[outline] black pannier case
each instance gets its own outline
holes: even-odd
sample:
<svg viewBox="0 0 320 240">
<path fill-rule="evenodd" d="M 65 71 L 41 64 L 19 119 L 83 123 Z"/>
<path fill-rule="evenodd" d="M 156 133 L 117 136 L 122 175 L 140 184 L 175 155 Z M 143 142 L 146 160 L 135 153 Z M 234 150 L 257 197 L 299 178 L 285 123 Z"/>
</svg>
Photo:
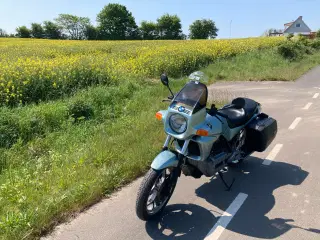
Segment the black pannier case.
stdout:
<svg viewBox="0 0 320 240">
<path fill-rule="evenodd" d="M 255 151 L 260 152 L 264 152 L 274 139 L 277 133 L 277 121 L 274 119 L 263 113 L 261 113 L 258 117 L 249 123 L 246 128 L 247 133 L 246 140 L 246 146 L 249 151 Z"/>
</svg>

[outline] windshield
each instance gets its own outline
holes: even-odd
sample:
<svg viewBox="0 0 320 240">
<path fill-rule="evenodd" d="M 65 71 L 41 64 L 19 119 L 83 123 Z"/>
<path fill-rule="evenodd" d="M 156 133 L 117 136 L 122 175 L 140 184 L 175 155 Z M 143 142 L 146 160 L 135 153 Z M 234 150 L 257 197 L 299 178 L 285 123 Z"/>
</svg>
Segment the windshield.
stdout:
<svg viewBox="0 0 320 240">
<path fill-rule="evenodd" d="M 195 109 L 201 109 L 206 106 L 208 92 L 207 94 L 207 89 L 206 85 L 199 82 L 191 81 L 190 82 L 186 84 L 183 88 L 176 96 L 174 100 L 174 104 L 181 103 L 186 105 L 192 108 L 192 110 Z"/>
<path fill-rule="evenodd" d="M 200 71 L 198 71 L 191 73 L 189 76 L 189 80 L 203 82 L 201 83 L 206 83 L 208 82 L 208 78 L 207 77 L 204 73 Z"/>
</svg>

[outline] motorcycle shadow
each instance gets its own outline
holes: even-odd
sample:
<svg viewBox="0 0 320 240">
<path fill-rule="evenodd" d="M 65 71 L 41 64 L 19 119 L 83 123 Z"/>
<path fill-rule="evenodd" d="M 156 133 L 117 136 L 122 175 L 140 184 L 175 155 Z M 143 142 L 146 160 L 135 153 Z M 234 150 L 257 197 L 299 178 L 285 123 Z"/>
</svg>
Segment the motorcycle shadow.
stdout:
<svg viewBox="0 0 320 240">
<path fill-rule="evenodd" d="M 308 173 L 297 166 L 283 162 L 273 162 L 268 166 L 262 165 L 263 159 L 251 157 L 238 167 L 230 170 L 225 176 L 227 181 L 230 182 L 234 176 L 236 181 L 230 192 L 226 191 L 219 178 L 217 178 L 200 186 L 196 191 L 197 196 L 204 199 L 209 203 L 224 212 L 240 192 L 249 194 L 246 200 L 227 227 L 228 230 L 255 238 L 270 239 L 276 238 L 293 228 L 298 228 L 315 233 L 319 234 L 320 230 L 312 228 L 306 229 L 293 224 L 294 220 L 290 219 L 281 218 L 281 211 L 276 211 L 280 216 L 272 219 L 265 215 L 272 210 L 276 203 L 275 199 L 273 195 L 273 191 L 283 186 L 290 185 L 296 186 L 301 184 L 307 177 Z M 204 239 L 207 234 L 217 221 L 220 216 L 196 204 L 175 204 L 168 205 L 161 216 L 154 220 L 146 223 L 146 228 L 147 232 L 152 239 Z M 291 202 L 292 195 L 280 198 L 294 211 L 298 211 L 297 215 L 301 216 L 299 207 L 296 200 Z M 296 196 L 303 198 L 302 193 L 301 196 Z"/>
<path fill-rule="evenodd" d="M 270 218 L 266 216 L 273 208 L 277 204 L 273 192 L 279 188 L 284 187 L 288 185 L 297 186 L 303 183 L 309 173 L 303 170 L 298 166 L 283 162 L 274 161 L 269 166 L 262 165 L 263 159 L 254 157 L 250 157 L 239 167 L 231 170 L 231 174 L 237 178 L 233 191 L 235 197 L 241 192 L 248 195 L 246 200 L 227 227 L 229 231 L 256 238 L 269 239 L 277 238 L 288 231 L 293 228 L 299 228 L 311 232 L 319 234 L 320 230 L 311 228 L 305 229 L 294 224 L 294 219 L 289 219 L 281 218 L 281 215 L 288 215 L 303 216 L 301 213 L 305 196 L 306 195 L 294 193 L 294 187 L 288 186 L 289 190 L 282 193 L 278 192 L 279 205 L 277 211 L 272 213 L 272 216 L 280 215 L 274 218 Z M 205 199 L 206 201 L 222 210 L 226 210 L 226 206 L 223 193 L 215 191 L 214 187 L 218 181 L 212 181 L 199 187 L 196 191 L 197 196 Z M 283 210 L 279 208 L 285 204 L 287 210 Z M 287 208 L 288 204 L 290 208 Z"/>
<path fill-rule="evenodd" d="M 216 220 L 216 218 L 211 212 L 204 208 L 198 205 L 192 204 L 173 204 L 167 206 L 164 211 L 162 215 L 146 223 L 146 230 L 149 235 L 152 239 L 204 239 L 208 232 L 208 231 L 213 225 Z"/>
</svg>

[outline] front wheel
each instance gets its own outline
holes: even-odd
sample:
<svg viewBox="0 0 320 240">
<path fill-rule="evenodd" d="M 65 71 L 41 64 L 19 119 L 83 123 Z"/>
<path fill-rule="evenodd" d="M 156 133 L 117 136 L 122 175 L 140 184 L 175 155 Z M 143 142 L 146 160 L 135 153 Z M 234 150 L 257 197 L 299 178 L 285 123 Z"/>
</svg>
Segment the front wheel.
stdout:
<svg viewBox="0 0 320 240">
<path fill-rule="evenodd" d="M 136 202 L 136 213 L 138 217 L 142 220 L 146 221 L 155 216 L 160 214 L 167 204 L 171 197 L 176 185 L 179 176 L 178 172 L 176 168 L 172 169 L 165 169 L 158 171 L 151 168 L 146 175 L 143 180 L 140 186 Z"/>
</svg>

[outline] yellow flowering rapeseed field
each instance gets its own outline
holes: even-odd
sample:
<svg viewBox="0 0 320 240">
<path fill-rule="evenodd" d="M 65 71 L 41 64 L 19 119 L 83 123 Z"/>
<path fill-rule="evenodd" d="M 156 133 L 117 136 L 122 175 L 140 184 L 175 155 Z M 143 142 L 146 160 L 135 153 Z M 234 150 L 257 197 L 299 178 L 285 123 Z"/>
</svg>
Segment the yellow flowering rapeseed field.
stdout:
<svg viewBox="0 0 320 240">
<path fill-rule="evenodd" d="M 0 40 L 0 105 L 15 105 L 42 101 L 59 97 L 90 85 L 99 84 L 115 85 L 121 83 L 121 80 L 132 76 L 144 78 L 158 76 L 161 72 L 166 72 L 172 76 L 179 77 L 208 64 L 218 58 L 231 56 L 260 48 L 271 47 L 279 44 L 284 38 L 257 38 L 222 40 L 173 41 L 83 41 L 16 39 L 5 38 Z"/>
</svg>

